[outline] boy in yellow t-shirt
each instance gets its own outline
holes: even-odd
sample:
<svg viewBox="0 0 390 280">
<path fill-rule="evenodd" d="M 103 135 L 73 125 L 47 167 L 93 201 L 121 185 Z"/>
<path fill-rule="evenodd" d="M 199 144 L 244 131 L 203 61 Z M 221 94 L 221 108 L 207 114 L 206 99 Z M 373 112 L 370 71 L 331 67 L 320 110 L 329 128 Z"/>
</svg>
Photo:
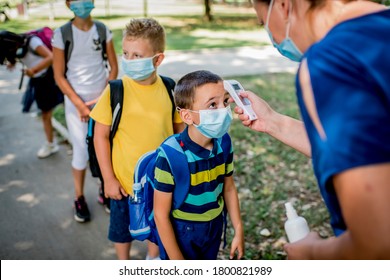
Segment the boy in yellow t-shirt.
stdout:
<svg viewBox="0 0 390 280">
<path fill-rule="evenodd" d="M 109 137 L 112 120 L 112 114 L 110 102 L 110 90 L 107 86 L 100 99 L 89 116 L 96 120 L 94 142 L 97 156 L 105 185 L 105 196 L 111 199 L 111 205 L 110 222 L 108 238 L 115 243 L 115 247 L 118 259 L 129 259 L 132 238 L 128 230 L 129 218 L 127 196 L 133 193 L 132 189 L 134 168 L 139 157 L 146 152 L 156 149 L 167 137 L 184 129 L 184 125 L 176 111 L 172 121 L 172 103 L 163 82 L 156 69 L 162 62 L 164 58 L 165 42 L 165 33 L 163 28 L 156 20 L 150 18 L 132 19 L 126 28 L 122 44 L 123 49 L 122 66 L 125 75 L 122 79 L 124 90 L 123 105 L 121 119 L 113 141 L 112 150 L 110 144 Z M 149 241 L 147 259 L 158 258 L 159 254 L 157 246 Z"/>
</svg>

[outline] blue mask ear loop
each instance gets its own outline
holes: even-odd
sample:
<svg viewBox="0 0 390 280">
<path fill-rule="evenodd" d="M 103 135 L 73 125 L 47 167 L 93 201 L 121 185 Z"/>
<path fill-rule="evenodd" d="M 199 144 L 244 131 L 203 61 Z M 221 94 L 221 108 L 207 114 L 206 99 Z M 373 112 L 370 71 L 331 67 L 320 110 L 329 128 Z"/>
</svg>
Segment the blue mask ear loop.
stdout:
<svg viewBox="0 0 390 280">
<path fill-rule="evenodd" d="M 274 45 L 275 45 L 275 42 L 273 36 L 271 31 L 270 33 L 269 24 L 270 16 L 274 2 L 274 0 L 271 0 L 268 10 L 266 22 L 265 27 L 271 35 L 271 40 Z M 291 24 L 291 17 L 292 9 L 293 8 L 289 9 L 288 22 L 286 30 L 286 35 L 284 39 L 290 38 L 289 37 L 289 32 Z"/>
<path fill-rule="evenodd" d="M 290 38 L 289 35 L 290 28 L 291 24 L 291 20 L 292 6 L 289 10 L 288 21 L 286 31 L 286 35 L 285 39 Z"/>
<path fill-rule="evenodd" d="M 273 44 L 274 46 L 275 44 L 273 37 L 272 32 L 270 32 L 269 26 L 269 22 L 270 16 L 272 9 L 274 1 L 275 0 L 271 0 L 270 4 L 268 9 L 266 22 L 265 27 L 265 29 L 269 32 L 267 33 L 271 34 L 270 38 Z"/>
</svg>

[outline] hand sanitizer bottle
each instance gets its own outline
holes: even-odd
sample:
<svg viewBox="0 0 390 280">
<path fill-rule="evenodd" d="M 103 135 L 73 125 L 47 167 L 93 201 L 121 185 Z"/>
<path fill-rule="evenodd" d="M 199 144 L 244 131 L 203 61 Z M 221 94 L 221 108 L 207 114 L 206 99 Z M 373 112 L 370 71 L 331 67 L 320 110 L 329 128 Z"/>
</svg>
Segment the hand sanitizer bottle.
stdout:
<svg viewBox="0 0 390 280">
<path fill-rule="evenodd" d="M 296 211 L 290 202 L 286 202 L 285 205 L 287 218 L 288 218 L 284 226 L 289 242 L 292 243 L 304 238 L 310 231 L 307 222 L 304 217 L 298 216 Z"/>
</svg>

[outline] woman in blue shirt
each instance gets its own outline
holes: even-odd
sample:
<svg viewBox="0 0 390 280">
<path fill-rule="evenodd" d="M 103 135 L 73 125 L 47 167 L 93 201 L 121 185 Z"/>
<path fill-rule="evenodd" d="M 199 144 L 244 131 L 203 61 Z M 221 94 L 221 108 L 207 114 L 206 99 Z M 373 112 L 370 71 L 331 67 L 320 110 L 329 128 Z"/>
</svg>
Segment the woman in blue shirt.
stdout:
<svg viewBox="0 0 390 280">
<path fill-rule="evenodd" d="M 369 1 L 285 0 L 256 0 L 254 6 L 259 20 L 266 28 L 274 45 L 282 55 L 300 63 L 296 80 L 297 96 L 303 122 L 291 118 L 277 113 L 253 93 L 247 92 L 242 95 L 251 99 L 255 111 L 259 119 L 251 122 L 240 108 L 235 109 L 244 125 L 261 132 L 265 132 L 311 157 L 321 193 L 331 216 L 331 223 L 335 236 L 324 240 L 316 233 L 312 232 L 304 239 L 284 247 L 290 259 L 390 259 L 390 144 L 390 35 L 390 11 L 384 6 Z"/>
</svg>

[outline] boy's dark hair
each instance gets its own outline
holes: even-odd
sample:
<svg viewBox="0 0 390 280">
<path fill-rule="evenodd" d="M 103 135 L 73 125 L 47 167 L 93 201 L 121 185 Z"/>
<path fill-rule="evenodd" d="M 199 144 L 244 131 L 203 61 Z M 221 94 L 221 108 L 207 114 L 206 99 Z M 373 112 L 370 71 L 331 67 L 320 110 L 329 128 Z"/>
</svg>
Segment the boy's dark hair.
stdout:
<svg viewBox="0 0 390 280">
<path fill-rule="evenodd" d="M 223 81 L 221 77 L 209 71 L 205 70 L 199 70 L 187 74 L 180 79 L 177 84 L 175 88 L 174 94 L 175 100 L 175 104 L 178 108 L 185 109 L 191 109 L 194 101 L 195 96 L 195 92 L 197 88 L 205 84 L 212 83 L 217 83 Z"/>
<path fill-rule="evenodd" d="M 124 34 L 124 40 L 129 39 L 138 39 L 140 38 L 149 40 L 152 47 L 155 52 L 164 52 L 165 48 L 165 30 L 155 19 L 151 18 L 135 18 L 130 20 L 126 27 Z"/>
</svg>

